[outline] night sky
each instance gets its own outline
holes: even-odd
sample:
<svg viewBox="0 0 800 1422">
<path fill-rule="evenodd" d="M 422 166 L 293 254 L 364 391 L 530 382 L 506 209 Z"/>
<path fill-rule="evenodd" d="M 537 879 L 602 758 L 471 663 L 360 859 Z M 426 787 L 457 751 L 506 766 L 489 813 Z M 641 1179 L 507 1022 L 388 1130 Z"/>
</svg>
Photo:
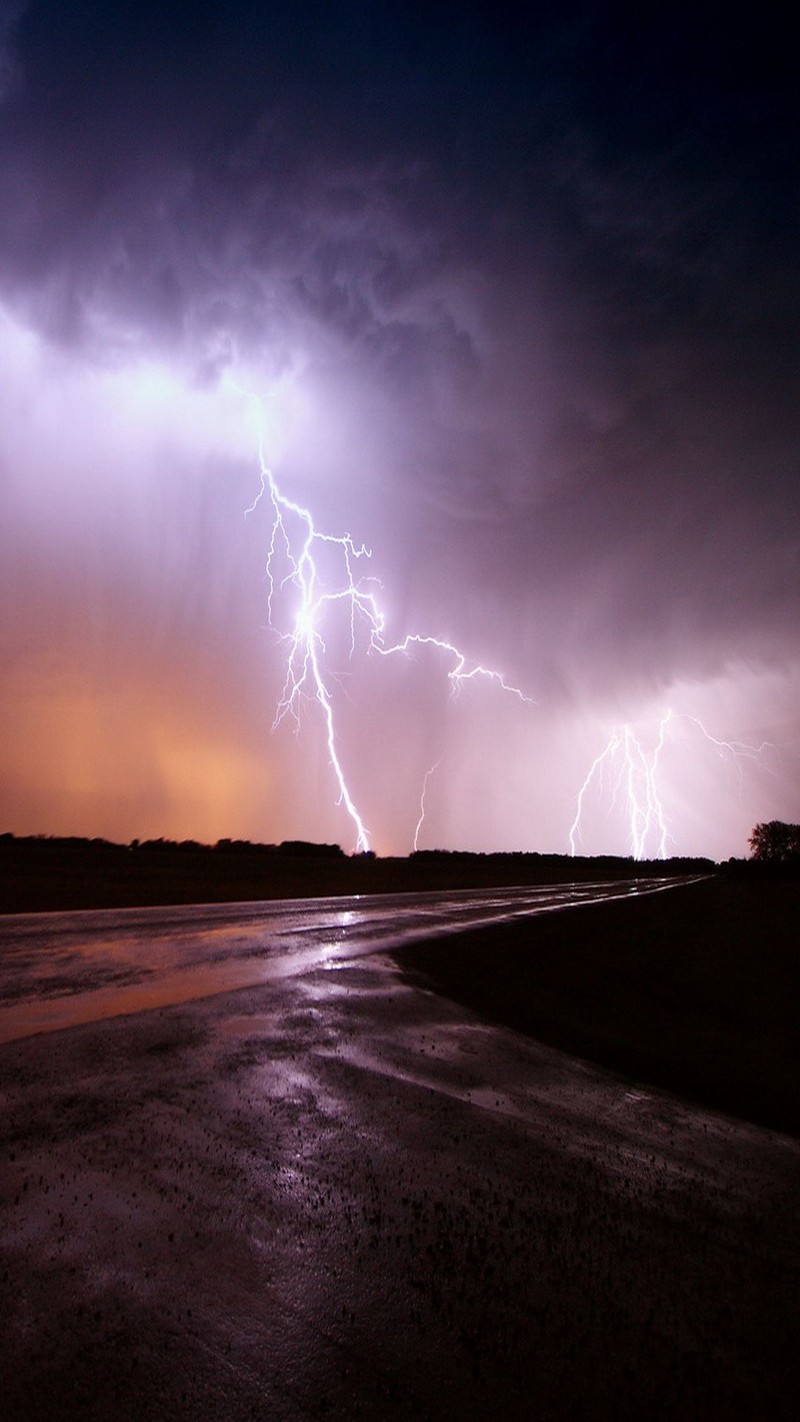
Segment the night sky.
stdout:
<svg viewBox="0 0 800 1422">
<path fill-rule="evenodd" d="M 259 443 L 281 495 L 312 514 L 316 529 L 372 551 L 350 563 L 355 588 L 384 616 L 383 649 L 414 635 L 449 642 L 530 700 L 481 675 L 454 684 L 452 653 L 414 642 L 409 657 L 380 655 L 359 600 L 324 601 L 300 627 L 319 660 L 348 791 L 379 854 L 412 849 L 426 785 L 419 847 L 568 851 L 580 787 L 595 758 L 617 737 L 588 788 L 575 844 L 587 853 L 632 851 L 627 791 L 660 804 L 640 848 L 714 856 L 744 855 L 756 820 L 800 820 L 800 627 L 798 113 L 794 45 L 769 6 L 755 7 L 729 31 L 702 6 L 624 9 L 608 5 L 316 4 L 0 3 L 0 828 L 25 833 L 333 841 L 353 850 L 357 828 L 337 785 L 312 676 L 275 730 L 301 597 L 267 492 L 259 501 Z M 319 592 L 332 596 L 346 574 L 341 544 L 317 543 Z M 287 511 L 289 549 L 302 546 L 303 519 Z"/>
</svg>

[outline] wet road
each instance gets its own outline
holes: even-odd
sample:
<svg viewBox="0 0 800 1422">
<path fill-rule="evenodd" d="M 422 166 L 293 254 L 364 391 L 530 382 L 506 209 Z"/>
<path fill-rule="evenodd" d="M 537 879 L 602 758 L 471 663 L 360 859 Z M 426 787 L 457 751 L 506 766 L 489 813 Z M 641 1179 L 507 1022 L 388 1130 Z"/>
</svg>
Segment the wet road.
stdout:
<svg viewBox="0 0 800 1422">
<path fill-rule="evenodd" d="M 293 975 L 329 963 L 386 951 L 413 940 L 438 936 L 538 913 L 662 890 L 686 880 L 663 878 L 529 887 L 283 901 L 14 915 L 0 920 L 0 1043 L 134 1012 L 187 1002 Z"/>
<path fill-rule="evenodd" d="M 541 891 L 66 915 L 3 921 L 4 1022 L 35 1033 L 33 993 L 47 992 L 48 1031 L 0 1045 L 0 1410 L 4 1422 L 220 1422 L 475 1422 L 583 1419 L 795 1418 L 800 1375 L 796 1345 L 799 1143 L 592 1066 L 490 1022 L 407 980 L 384 948 L 413 936 L 581 901 L 597 889 Z M 97 1014 L 182 982 L 195 993 L 203 972 L 206 996 L 118 1016 Z M 94 1020 L 55 1032 L 77 1009 L 95 1012 Z M 251 974 L 249 986 L 229 987 L 232 968 Z"/>
</svg>

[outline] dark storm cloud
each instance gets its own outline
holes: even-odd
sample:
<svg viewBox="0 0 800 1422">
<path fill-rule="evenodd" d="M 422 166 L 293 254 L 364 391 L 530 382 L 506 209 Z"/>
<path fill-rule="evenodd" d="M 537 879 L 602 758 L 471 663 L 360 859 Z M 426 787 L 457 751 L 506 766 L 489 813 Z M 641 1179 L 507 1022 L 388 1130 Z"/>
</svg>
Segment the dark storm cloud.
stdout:
<svg viewBox="0 0 800 1422">
<path fill-rule="evenodd" d="M 409 293 L 445 267 L 447 238 L 434 211 L 437 177 L 426 174 L 426 159 L 411 156 L 410 135 L 393 144 L 389 122 L 358 124 L 355 111 L 382 82 L 370 77 L 370 54 L 352 16 L 352 30 L 329 34 L 331 21 L 299 31 L 272 9 L 270 25 L 244 12 L 198 14 L 187 26 L 170 11 L 156 24 L 144 6 L 129 14 L 114 8 L 37 6 L 28 11 L 18 40 L 24 83 L 5 115 L 4 203 L 1 233 L 4 285 L 51 336 L 77 348 L 124 340 L 210 347 L 211 369 L 232 342 L 278 353 L 305 322 L 329 330 L 367 360 L 377 359 L 400 381 L 417 379 L 426 360 L 469 360 L 468 342 L 446 309 L 431 309 L 422 323 L 393 314 Z"/>
<path fill-rule="evenodd" d="M 733 662 L 778 664 L 798 658 L 798 279 L 796 98 L 789 40 L 765 12 L 724 27 L 694 9 L 456 4 L 163 5 L 37 2 L 0 9 L 0 298 L 71 359 L 112 367 L 154 352 L 175 361 L 201 389 L 244 362 L 273 377 L 302 364 L 332 407 L 350 408 L 362 453 L 319 451 L 326 479 L 346 512 L 378 480 L 398 536 L 382 562 L 409 590 L 404 609 L 475 638 L 478 655 L 493 653 L 538 697 L 567 699 L 718 673 Z M 306 477 L 297 454 L 289 474 Z"/>
<path fill-rule="evenodd" d="M 758 35 L 730 52 L 730 38 L 655 24 L 631 33 L 588 5 L 557 21 L 542 10 L 538 24 L 468 6 L 321 5 L 304 7 L 302 22 L 291 7 L 102 5 L 31 4 L 17 25 L 18 92 L 4 114 L 5 185 L 15 200 L 4 204 L 3 251 L 6 274 L 37 284 L 51 280 L 79 301 L 102 282 L 106 299 L 129 297 L 141 320 L 174 329 L 185 305 L 216 278 L 227 289 L 258 271 L 280 278 L 311 302 L 315 315 L 357 341 L 374 313 L 432 274 L 471 259 L 499 281 L 534 263 L 544 268 L 543 283 L 566 289 L 598 338 L 655 335 L 698 318 L 697 290 L 745 272 L 758 248 L 762 274 L 790 229 L 773 200 L 786 165 L 773 140 L 786 117 L 783 90 L 770 91 L 758 71 Z M 736 90 L 751 70 L 745 95 Z"/>
</svg>

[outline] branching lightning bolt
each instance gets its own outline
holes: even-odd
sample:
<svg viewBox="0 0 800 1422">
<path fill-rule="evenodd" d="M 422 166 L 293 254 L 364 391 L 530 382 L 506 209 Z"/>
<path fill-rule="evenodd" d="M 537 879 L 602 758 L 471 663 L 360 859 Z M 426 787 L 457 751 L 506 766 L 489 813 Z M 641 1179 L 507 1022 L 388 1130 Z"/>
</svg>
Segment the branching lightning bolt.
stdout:
<svg viewBox="0 0 800 1422">
<path fill-rule="evenodd" d="M 410 634 L 397 644 L 386 646 L 382 637 L 384 626 L 383 619 L 378 617 L 370 645 L 372 650 L 384 656 L 399 654 L 409 655 L 413 647 L 430 646 L 448 654 L 453 659 L 453 666 L 447 674 L 453 688 L 456 692 L 463 683 L 483 678 L 495 683 L 504 691 L 516 697 L 526 704 L 534 704 L 518 687 L 508 684 L 500 673 L 477 663 L 468 664 L 466 656 L 454 645 L 442 639 L 418 634 Z"/>
<path fill-rule="evenodd" d="M 594 760 L 579 792 L 575 816 L 569 835 L 571 855 L 576 856 L 585 797 L 595 776 L 599 776 L 602 786 L 602 776 L 606 765 L 613 775 L 611 807 L 616 803 L 618 795 L 624 790 L 629 822 L 631 849 L 636 860 L 644 858 L 646 845 L 655 828 L 659 857 L 666 858 L 668 832 L 663 809 L 657 789 L 657 767 L 671 713 L 667 712 L 659 724 L 659 732 L 655 746 L 649 756 L 629 724 L 614 732 L 605 748 Z"/>
<path fill-rule="evenodd" d="M 373 594 L 354 578 L 354 564 L 371 554 L 364 546 L 357 546 L 348 534 L 336 536 L 317 531 L 310 511 L 282 494 L 264 457 L 263 442 L 259 431 L 260 489 L 247 513 L 252 513 L 265 496 L 270 501 L 273 518 L 266 565 L 269 621 L 273 625 L 275 592 L 290 584 L 299 598 L 292 632 L 279 634 L 288 646 L 286 679 L 273 723 L 273 730 L 290 714 L 299 728 L 299 702 L 308 695 L 322 707 L 329 759 L 339 791 L 339 803 L 343 803 L 355 827 L 357 852 L 369 850 L 369 835 L 350 792 L 336 742 L 334 710 L 319 658 L 326 648 L 318 625 L 326 604 L 345 601 L 349 608 L 352 649 L 355 641 L 355 618 L 360 611 L 372 626 L 376 615 Z M 328 593 L 321 586 L 314 554 L 315 545 L 326 545 L 338 551 L 343 577 L 342 586 Z M 287 570 L 282 578 L 277 577 L 276 564 L 282 548 Z M 290 520 L 295 522 L 299 532 L 293 536 Z"/>
<path fill-rule="evenodd" d="M 349 533 L 332 535 L 317 528 L 310 510 L 287 496 L 280 488 L 266 460 L 260 420 L 257 442 L 261 485 L 247 515 L 266 501 L 271 508 L 272 521 L 266 563 L 268 617 L 274 629 L 276 595 L 290 589 L 296 596 L 292 629 L 277 634 L 288 648 L 286 677 L 273 722 L 274 731 L 289 715 L 299 730 L 301 702 L 309 699 L 321 706 L 329 759 L 339 792 L 338 803 L 343 804 L 354 826 L 357 853 L 370 849 L 370 836 L 349 789 L 338 746 L 330 675 L 324 668 L 325 644 L 321 629 L 325 614 L 335 605 L 345 608 L 349 620 L 350 654 L 355 652 L 359 628 L 364 628 L 367 652 L 382 656 L 411 655 L 416 647 L 429 647 L 448 656 L 452 663 L 447 675 L 454 693 L 466 682 L 486 680 L 529 705 L 532 700 L 497 671 L 470 660 L 457 646 L 441 638 L 414 633 L 391 645 L 385 639 L 385 618 L 376 599 L 380 586 L 376 578 L 358 574 L 372 550 L 353 541 Z M 414 848 L 424 816 L 425 789 L 436 765 L 427 772 L 422 791 L 420 818 L 415 831 Z M 246 396 L 260 415 L 261 403 L 255 396 Z M 326 554 L 326 577 L 322 574 L 320 560 Z"/>
<path fill-rule="evenodd" d="M 769 743 L 753 746 L 741 742 L 723 741 L 710 734 L 698 718 L 688 713 L 674 713 L 669 709 L 661 718 L 655 743 L 649 755 L 629 723 L 613 731 L 608 743 L 592 763 L 578 793 L 575 816 L 569 832 L 570 851 L 573 857 L 577 854 L 586 797 L 594 781 L 601 793 L 606 770 L 612 777 L 610 809 L 614 807 L 619 796 L 623 794 L 629 824 L 631 852 L 636 860 L 645 858 L 648 846 L 655 840 L 656 854 L 663 859 L 667 857 L 667 847 L 670 838 L 666 816 L 658 789 L 658 767 L 669 727 L 678 718 L 692 722 L 722 758 L 730 757 L 742 776 L 741 758 L 757 759 Z"/>
<path fill-rule="evenodd" d="M 703 723 L 693 715 L 684 712 L 685 718 L 697 726 L 706 740 L 715 747 L 720 757 L 724 759 L 730 756 L 738 771 L 741 782 L 742 772 L 741 762 L 742 758 L 755 761 L 767 750 L 773 748 L 771 744 L 766 741 L 755 747 L 746 743 L 735 741 L 725 741 L 718 739 L 708 732 Z"/>
</svg>

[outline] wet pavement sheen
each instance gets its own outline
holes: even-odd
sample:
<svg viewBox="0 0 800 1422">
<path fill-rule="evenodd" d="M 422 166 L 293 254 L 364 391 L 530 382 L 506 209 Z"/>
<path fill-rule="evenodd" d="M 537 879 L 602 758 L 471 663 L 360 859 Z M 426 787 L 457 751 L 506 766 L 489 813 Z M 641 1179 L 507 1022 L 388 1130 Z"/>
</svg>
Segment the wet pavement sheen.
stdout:
<svg viewBox="0 0 800 1422">
<path fill-rule="evenodd" d="M 0 1042 L 115 1016 L 193 1000 L 309 970 L 313 966 L 391 949 L 411 940 L 456 933 L 473 927 L 614 898 L 656 892 L 682 880 L 665 878 L 518 888 L 226 904 L 15 915 L 0 918 Z"/>
<path fill-rule="evenodd" d="M 495 1025 L 404 979 L 385 947 L 427 928 L 428 902 L 319 903 L 18 918 L 5 924 L 5 1013 L 13 1011 L 9 949 L 20 970 L 19 1012 L 29 1011 L 38 980 L 54 1012 L 85 995 L 122 992 L 235 962 L 258 972 L 258 981 L 182 1002 L 24 1036 L 0 1045 L 0 1283 L 2 1414 L 6 1422 L 104 1422 L 108 1419 L 265 1422 L 606 1418 L 793 1417 L 800 1375 L 795 1338 L 798 1303 L 798 1142 L 607 1072 Z M 530 911 L 520 895 L 438 896 L 443 919 Z"/>
</svg>

